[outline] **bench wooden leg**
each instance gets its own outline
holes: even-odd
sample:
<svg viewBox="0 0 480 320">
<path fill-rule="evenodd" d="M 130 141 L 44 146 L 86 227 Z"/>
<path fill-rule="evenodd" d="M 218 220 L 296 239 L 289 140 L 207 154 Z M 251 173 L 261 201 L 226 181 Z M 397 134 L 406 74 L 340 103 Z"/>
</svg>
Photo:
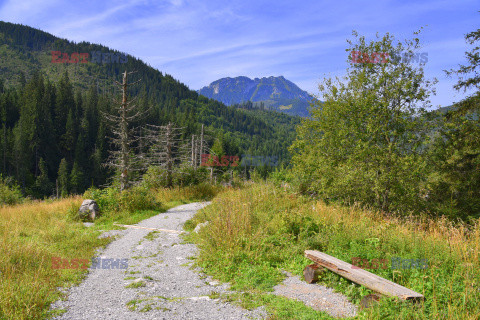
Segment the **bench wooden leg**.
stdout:
<svg viewBox="0 0 480 320">
<path fill-rule="evenodd" d="M 324 269 L 323 267 L 316 264 L 311 264 L 307 266 L 306 266 L 303 272 L 305 280 L 308 283 L 314 283 L 318 281 L 318 277 L 320 273 L 322 273 Z"/>
<path fill-rule="evenodd" d="M 376 304 L 380 300 L 381 296 L 377 294 L 370 294 L 366 296 L 361 299 L 360 304 L 361 309 L 368 308 L 369 308 Z"/>
</svg>

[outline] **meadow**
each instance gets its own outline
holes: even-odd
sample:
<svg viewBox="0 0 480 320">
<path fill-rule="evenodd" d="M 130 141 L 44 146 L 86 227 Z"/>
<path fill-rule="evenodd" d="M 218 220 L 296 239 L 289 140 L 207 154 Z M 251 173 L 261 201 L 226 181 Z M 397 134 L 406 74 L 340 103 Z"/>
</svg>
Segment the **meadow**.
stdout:
<svg viewBox="0 0 480 320">
<path fill-rule="evenodd" d="M 456 223 L 446 219 L 423 216 L 394 216 L 356 206 L 348 207 L 325 203 L 293 192 L 272 182 L 255 182 L 236 189 L 204 185 L 191 187 L 149 190 L 139 187 L 121 193 L 112 189 L 90 189 L 82 197 L 75 196 L 57 200 L 33 201 L 0 208 L 0 278 L 0 319 L 46 319 L 62 311 L 49 311 L 51 303 L 64 296 L 58 288 L 78 284 L 89 270 L 52 268 L 52 256 L 67 259 L 92 259 L 96 250 L 110 243 L 114 238 L 97 238 L 103 230 L 117 229 L 112 223 L 133 224 L 183 203 L 213 199 L 213 203 L 199 212 L 185 224 L 185 230 L 192 230 L 200 222 L 211 221 L 198 234 L 192 233 L 185 239 L 198 244 L 200 251 L 195 263 L 215 278 L 230 283 L 235 291 L 227 295 L 211 296 L 236 303 L 246 308 L 265 306 L 271 319 L 333 319 L 328 314 L 311 309 L 300 302 L 272 295 L 271 289 L 285 278 L 282 270 L 301 276 L 304 267 L 312 262 L 302 256 L 306 249 L 318 250 L 351 263 L 355 259 L 388 262 L 380 268 L 364 265 L 369 271 L 423 294 L 426 302 L 416 304 L 383 297 L 375 307 L 361 310 L 355 319 L 480 319 L 480 280 L 479 263 L 480 229 L 478 221 L 472 224 Z M 319 282 L 344 294 L 354 303 L 358 304 L 363 296 L 373 292 L 331 272 L 322 272 Z M 85 227 L 75 215 L 84 197 L 96 199 L 104 213 L 92 227 Z M 407 261 L 428 261 L 428 268 L 406 268 L 391 265 L 392 258 Z"/>
<path fill-rule="evenodd" d="M 425 295 L 425 302 L 415 304 L 382 297 L 379 304 L 359 312 L 356 319 L 480 319 L 480 278 L 479 265 L 480 229 L 479 220 L 472 225 L 453 222 L 444 218 L 433 218 L 425 216 L 408 216 L 398 217 L 355 206 L 348 207 L 325 203 L 296 194 L 272 183 L 255 183 L 243 189 L 224 192 L 214 199 L 212 205 L 205 208 L 186 224 L 187 229 L 192 229 L 199 223 L 210 220 L 210 224 L 190 239 L 198 244 L 201 250 L 196 263 L 217 279 L 230 282 L 237 293 L 223 298 L 250 308 L 265 304 L 273 319 L 332 319 L 327 314 L 314 311 L 297 302 L 274 296 L 270 293 L 273 287 L 284 279 L 283 269 L 299 276 L 311 261 L 303 257 L 304 249 L 318 250 L 350 263 L 357 257 L 371 261 L 385 259 L 390 262 L 392 258 L 410 261 L 428 260 L 428 268 L 399 268 L 388 264 L 388 268 L 366 269 L 371 272 Z M 321 274 L 319 283 L 331 287 L 348 296 L 351 301 L 358 304 L 363 296 L 373 292 L 328 271 Z"/>
</svg>

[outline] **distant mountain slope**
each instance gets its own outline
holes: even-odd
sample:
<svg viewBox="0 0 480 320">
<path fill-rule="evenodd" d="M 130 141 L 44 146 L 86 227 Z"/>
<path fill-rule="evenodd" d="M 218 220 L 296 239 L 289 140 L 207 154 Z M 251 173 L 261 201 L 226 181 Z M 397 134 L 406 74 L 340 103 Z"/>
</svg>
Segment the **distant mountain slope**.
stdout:
<svg viewBox="0 0 480 320">
<path fill-rule="evenodd" d="M 202 95 L 214 99 L 228 105 L 238 104 L 249 101 L 258 104 L 263 103 L 266 108 L 275 110 L 293 115 L 297 115 L 305 117 L 309 116 L 308 109 L 310 102 L 314 98 L 305 91 L 301 90 L 297 85 L 281 76 L 279 77 L 257 78 L 253 79 L 243 76 L 232 78 L 223 78 L 213 82 L 208 86 L 204 87 L 197 92 Z"/>
<path fill-rule="evenodd" d="M 198 135 L 203 124 L 205 128 L 205 147 L 211 148 L 216 141 L 226 155 L 240 155 L 244 154 L 272 156 L 278 156 L 281 164 L 289 161 L 288 148 L 295 138 L 295 125 L 300 122 L 300 118 L 268 111 L 246 110 L 226 106 L 220 102 L 200 95 L 169 75 L 163 74 L 140 60 L 127 54 L 125 63 L 111 60 L 93 62 L 93 52 L 100 52 L 107 57 L 123 54 L 104 46 L 85 42 L 75 43 L 27 26 L 0 21 L 0 115 L 0 126 L 2 130 L 0 137 L 0 175 L 15 177 L 25 190 L 37 188 L 41 184 L 36 182 L 41 172 L 46 172 L 51 183 L 57 179 L 62 159 L 66 159 L 68 171 L 82 172 L 82 182 L 75 192 L 79 192 L 91 185 L 103 185 L 109 173 L 100 165 L 106 161 L 110 141 L 105 138 L 111 135 L 102 113 L 110 112 L 114 95 L 118 97 L 119 92 L 114 83 L 125 70 L 136 72 L 129 77 L 129 82 L 141 81 L 128 88 L 129 96 L 137 98 L 135 103 L 141 110 L 148 111 L 141 123 L 131 124 L 135 126 L 145 124 L 164 125 L 172 121 L 178 127 L 184 128 L 181 140 L 192 141 L 192 135 Z M 72 57 L 86 53 L 90 54 L 87 62 L 82 63 Z M 62 52 L 61 59 L 54 60 L 52 52 Z M 38 196 L 51 195 L 37 191 Z"/>
</svg>

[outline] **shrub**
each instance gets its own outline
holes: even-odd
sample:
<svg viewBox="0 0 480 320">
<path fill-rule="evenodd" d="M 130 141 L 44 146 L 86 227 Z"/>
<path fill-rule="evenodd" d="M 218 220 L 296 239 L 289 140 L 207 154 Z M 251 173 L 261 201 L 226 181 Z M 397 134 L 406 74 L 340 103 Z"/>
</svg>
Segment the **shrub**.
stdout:
<svg viewBox="0 0 480 320">
<path fill-rule="evenodd" d="M 102 212 L 114 212 L 120 210 L 120 191 L 116 188 L 111 187 L 103 189 L 99 189 L 94 187 L 90 187 L 83 195 L 84 199 L 92 199 L 96 201 Z"/>
<path fill-rule="evenodd" d="M 174 174 L 174 184 L 180 186 L 187 186 L 196 185 L 200 184 L 204 182 L 208 179 L 208 173 L 207 169 L 202 167 L 195 169 L 188 164 L 184 164 L 180 167 L 180 171 Z"/>
<path fill-rule="evenodd" d="M 172 174 L 172 179 L 173 185 L 178 186 L 184 186 L 197 185 L 207 180 L 208 176 L 208 171 L 204 168 L 199 168 L 195 169 L 188 164 L 189 163 L 184 163 L 179 167 L 178 171 L 174 171 Z M 142 184 L 145 187 L 149 189 L 157 189 L 168 186 L 166 170 L 164 168 L 153 166 L 148 168 L 147 172 L 144 174 Z"/>
<path fill-rule="evenodd" d="M 124 191 L 120 194 L 120 209 L 124 211 L 132 212 L 138 210 L 145 210 L 156 209 L 161 205 L 156 200 L 152 192 L 148 189 L 142 186 L 135 186 L 131 188 Z"/>
<path fill-rule="evenodd" d="M 109 187 L 102 190 L 95 188 L 88 189 L 84 194 L 84 199 L 92 199 L 96 201 L 103 213 L 120 212 L 120 211 L 133 212 L 137 210 L 142 210 L 155 209 L 159 207 L 160 203 L 156 201 L 154 195 L 146 187 L 139 185 L 141 186 L 135 186 L 127 190 L 121 191 L 113 187 Z"/>
<path fill-rule="evenodd" d="M 15 204 L 22 203 L 24 199 L 18 185 L 14 184 L 11 178 L 3 178 L 0 174 L 0 205 L 11 205 Z"/>
<path fill-rule="evenodd" d="M 157 189 L 166 186 L 166 173 L 164 169 L 157 166 L 151 166 L 143 176 L 142 185 L 150 189 Z"/>
</svg>

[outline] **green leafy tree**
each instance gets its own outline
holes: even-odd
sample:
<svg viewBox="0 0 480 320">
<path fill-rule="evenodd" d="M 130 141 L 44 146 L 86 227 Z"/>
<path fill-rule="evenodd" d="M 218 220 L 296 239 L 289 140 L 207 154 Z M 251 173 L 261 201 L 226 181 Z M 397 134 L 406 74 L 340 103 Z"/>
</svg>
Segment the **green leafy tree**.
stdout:
<svg viewBox="0 0 480 320">
<path fill-rule="evenodd" d="M 21 192 L 19 186 L 12 182 L 12 178 L 5 178 L 0 174 L 0 206 L 7 205 L 11 205 L 15 204 L 20 203 L 24 200 Z"/>
<path fill-rule="evenodd" d="M 438 133 L 434 143 L 429 150 L 429 166 L 431 170 L 428 181 L 428 199 L 433 210 L 439 214 L 446 215 L 450 217 L 466 219 L 471 216 L 476 218 L 480 217 L 480 124 L 465 117 L 456 117 L 447 121 Z"/>
<path fill-rule="evenodd" d="M 211 153 L 219 157 L 220 159 L 224 154 L 224 146 L 223 139 L 221 138 L 216 138 L 211 148 Z"/>
<path fill-rule="evenodd" d="M 424 120 L 420 116 L 428 102 L 428 98 L 433 83 L 425 80 L 422 66 L 416 67 L 403 61 L 389 61 L 385 63 L 354 63 L 349 59 L 351 66 L 345 79 L 327 79 L 319 86 L 324 102 L 312 106 L 311 119 L 304 119 L 297 131 L 297 139 L 290 149 L 293 154 L 293 174 L 299 179 L 302 191 L 317 193 L 325 199 L 340 200 L 347 203 L 358 202 L 371 205 L 385 211 L 415 208 L 419 205 L 421 181 L 424 174 L 423 163 L 420 153 L 426 130 Z M 349 41 L 350 47 L 347 51 L 358 51 L 371 55 L 380 52 L 412 52 L 420 48 L 419 39 L 407 40 L 403 43 L 396 41 L 394 37 L 388 33 L 381 38 L 377 34 L 377 40 L 366 43 L 365 38 L 354 32 L 356 43 Z"/>
</svg>

